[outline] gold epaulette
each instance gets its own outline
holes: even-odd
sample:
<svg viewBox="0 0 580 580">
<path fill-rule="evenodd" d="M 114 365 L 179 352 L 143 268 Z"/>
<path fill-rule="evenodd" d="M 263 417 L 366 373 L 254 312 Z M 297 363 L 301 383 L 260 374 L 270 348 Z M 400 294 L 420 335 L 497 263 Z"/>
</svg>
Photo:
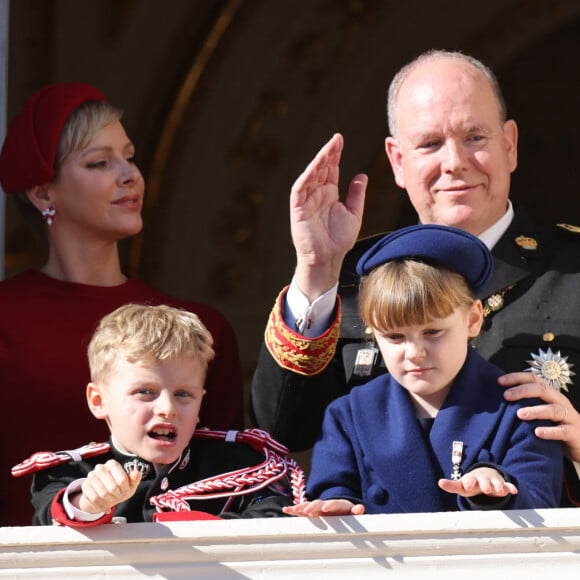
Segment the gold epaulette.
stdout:
<svg viewBox="0 0 580 580">
<path fill-rule="evenodd" d="M 337 305 L 335 318 L 330 327 L 323 335 L 315 338 L 307 338 L 290 329 L 285 323 L 282 316 L 282 302 L 287 288 L 286 286 L 279 295 L 270 314 L 265 333 L 265 342 L 269 351 L 279 366 L 305 376 L 313 376 L 323 371 L 332 359 L 335 353 L 340 330 L 341 306 L 340 299 L 337 295 Z"/>
</svg>

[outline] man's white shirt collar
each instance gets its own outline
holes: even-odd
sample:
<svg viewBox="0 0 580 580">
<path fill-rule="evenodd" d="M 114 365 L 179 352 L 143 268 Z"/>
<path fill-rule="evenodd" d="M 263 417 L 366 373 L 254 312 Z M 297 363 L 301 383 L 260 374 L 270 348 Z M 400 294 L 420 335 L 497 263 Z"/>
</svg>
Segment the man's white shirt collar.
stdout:
<svg viewBox="0 0 580 580">
<path fill-rule="evenodd" d="M 514 216 L 514 210 L 511 202 L 508 198 L 508 207 L 506 212 L 502 217 L 502 218 L 489 228 L 477 236 L 488 248 L 490 252 L 499 240 L 504 234 L 508 228 Z"/>
</svg>

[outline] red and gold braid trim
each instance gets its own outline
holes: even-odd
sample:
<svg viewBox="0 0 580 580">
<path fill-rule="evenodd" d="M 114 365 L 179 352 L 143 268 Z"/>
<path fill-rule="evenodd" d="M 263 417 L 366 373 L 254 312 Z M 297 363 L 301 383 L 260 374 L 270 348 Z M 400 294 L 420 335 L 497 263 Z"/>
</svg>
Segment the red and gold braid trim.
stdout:
<svg viewBox="0 0 580 580">
<path fill-rule="evenodd" d="M 330 327 L 323 335 L 315 338 L 307 338 L 290 329 L 285 323 L 282 316 L 282 303 L 288 287 L 285 287 L 279 295 L 270 314 L 265 333 L 265 342 L 269 351 L 279 366 L 305 376 L 313 376 L 323 371 L 332 359 L 335 353 L 340 330 L 341 308 L 340 297 L 337 295 L 337 304 L 335 318 Z"/>
</svg>

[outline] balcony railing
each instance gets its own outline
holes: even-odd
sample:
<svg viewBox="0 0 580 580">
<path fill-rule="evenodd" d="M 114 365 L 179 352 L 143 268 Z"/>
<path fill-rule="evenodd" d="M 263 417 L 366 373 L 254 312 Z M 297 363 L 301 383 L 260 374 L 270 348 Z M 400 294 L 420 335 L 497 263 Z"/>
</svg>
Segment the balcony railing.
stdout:
<svg viewBox="0 0 580 580">
<path fill-rule="evenodd" d="M 438 578 L 470 580 L 565 579 L 580 578 L 580 509 L 568 509 L 383 515 L 313 519 L 291 518 L 247 520 L 179 522 L 146 524 L 113 524 L 82 530 L 54 526 L 0 528 L 0 578 L 81 579 L 85 578 L 210 579 L 295 579 L 321 578 L 367 580 L 395 573 L 397 578 Z"/>
</svg>

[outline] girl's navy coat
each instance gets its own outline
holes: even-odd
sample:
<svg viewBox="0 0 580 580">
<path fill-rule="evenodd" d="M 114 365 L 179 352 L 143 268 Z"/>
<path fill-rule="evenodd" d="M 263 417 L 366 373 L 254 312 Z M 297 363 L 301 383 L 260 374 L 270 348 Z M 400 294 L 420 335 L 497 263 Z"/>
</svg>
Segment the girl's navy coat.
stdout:
<svg viewBox="0 0 580 580">
<path fill-rule="evenodd" d="M 520 421 L 516 415 L 517 408 L 536 403 L 529 400 L 519 404 L 507 403 L 496 379 L 504 373 L 470 348 L 466 361 L 429 431 L 421 428 L 408 392 L 388 374 L 380 376 L 333 402 L 326 411 L 321 439 L 315 444 L 307 493 L 309 499 L 346 498 L 365 505 L 366 513 L 432 512 L 468 509 L 519 509 L 555 507 L 559 506 L 562 484 L 562 454 L 559 442 L 539 440 L 533 433 L 539 422 Z M 464 445 L 460 469 L 463 474 L 483 464 L 494 467 L 518 487 L 519 494 L 504 498 L 489 498 L 478 496 L 469 499 L 444 492 L 437 485 L 438 479 L 452 477 L 452 441 L 462 441 Z"/>
</svg>

